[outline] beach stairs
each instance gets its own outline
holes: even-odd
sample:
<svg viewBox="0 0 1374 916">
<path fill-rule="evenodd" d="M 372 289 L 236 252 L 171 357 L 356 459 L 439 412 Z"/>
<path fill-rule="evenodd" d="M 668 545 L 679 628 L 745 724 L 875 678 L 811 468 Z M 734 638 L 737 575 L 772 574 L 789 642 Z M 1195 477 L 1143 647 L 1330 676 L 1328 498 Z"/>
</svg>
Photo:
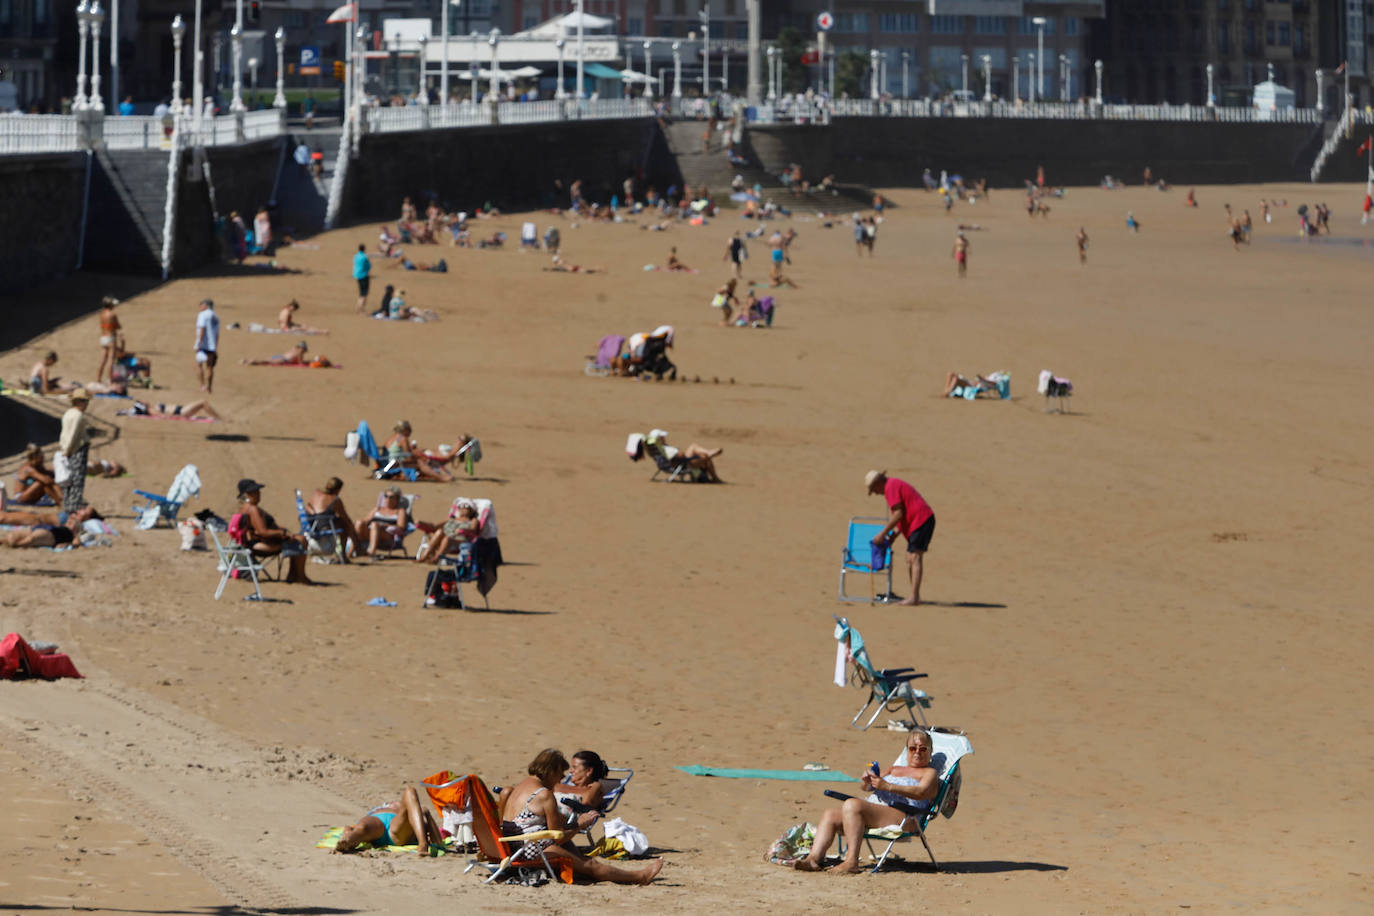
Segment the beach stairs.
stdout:
<svg viewBox="0 0 1374 916">
<path fill-rule="evenodd" d="M 112 150 L 102 147 L 94 151 L 83 262 L 87 269 L 144 274 L 160 272 L 168 176 L 168 152 L 160 150 Z"/>
<path fill-rule="evenodd" d="M 279 235 L 290 235 L 296 238 L 307 237 L 323 230 L 327 206 L 342 128 L 299 131 L 286 139 L 286 152 L 277 188 L 277 209 L 276 220 Z M 303 169 L 293 158 L 294 151 L 302 141 L 312 150 L 319 149 L 324 153 L 322 175 L 317 177 L 311 169 Z"/>
</svg>

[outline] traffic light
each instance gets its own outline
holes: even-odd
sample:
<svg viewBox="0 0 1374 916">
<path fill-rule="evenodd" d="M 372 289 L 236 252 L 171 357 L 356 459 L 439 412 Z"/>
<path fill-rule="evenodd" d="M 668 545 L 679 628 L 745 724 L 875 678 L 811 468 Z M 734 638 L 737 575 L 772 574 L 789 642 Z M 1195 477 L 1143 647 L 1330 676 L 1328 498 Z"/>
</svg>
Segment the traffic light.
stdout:
<svg viewBox="0 0 1374 916">
<path fill-rule="evenodd" d="M 333 63 L 333 73 L 334 77 L 337 81 L 342 82 L 345 80 L 345 65 L 343 61 L 335 60 Z"/>
<path fill-rule="evenodd" d="M 250 24 L 255 25 L 260 24 L 261 14 L 261 3 L 257 0 L 251 0 L 248 7 L 248 20 Z"/>
</svg>

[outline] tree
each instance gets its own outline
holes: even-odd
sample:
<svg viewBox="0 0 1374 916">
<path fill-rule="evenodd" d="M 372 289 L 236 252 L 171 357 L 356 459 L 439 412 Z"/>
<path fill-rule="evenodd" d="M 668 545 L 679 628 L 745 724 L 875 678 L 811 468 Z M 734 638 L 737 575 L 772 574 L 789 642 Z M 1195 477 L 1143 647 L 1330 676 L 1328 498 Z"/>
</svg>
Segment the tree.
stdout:
<svg viewBox="0 0 1374 916">
<path fill-rule="evenodd" d="M 800 61 L 806 50 L 806 43 L 800 32 L 794 26 L 784 26 L 779 32 L 775 44 L 781 56 L 781 91 L 785 93 L 795 93 L 804 90 L 808 84 L 808 70 Z"/>
<path fill-rule="evenodd" d="M 855 51 L 847 51 L 838 55 L 835 60 L 835 91 L 837 96 L 846 94 L 853 99 L 862 96 L 863 81 L 870 67 L 869 56 Z"/>
</svg>

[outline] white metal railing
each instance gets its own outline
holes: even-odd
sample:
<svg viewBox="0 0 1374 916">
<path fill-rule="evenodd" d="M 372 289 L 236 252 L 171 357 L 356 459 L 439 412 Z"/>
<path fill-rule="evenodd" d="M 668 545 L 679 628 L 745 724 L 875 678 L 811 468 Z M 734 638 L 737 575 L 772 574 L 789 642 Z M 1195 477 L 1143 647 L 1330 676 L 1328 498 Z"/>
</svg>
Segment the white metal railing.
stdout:
<svg viewBox="0 0 1374 916">
<path fill-rule="evenodd" d="M 284 127 L 285 115 L 284 110 L 272 108 L 268 109 L 246 112 L 243 116 L 244 122 L 243 131 L 245 140 L 249 141 L 276 137 L 285 133 Z"/>
<path fill-rule="evenodd" d="M 164 148 L 168 141 L 168 137 L 163 119 L 150 116 L 107 117 L 103 123 L 103 136 L 106 147 L 112 149 L 155 149 Z"/>
<path fill-rule="evenodd" d="M 893 99 L 798 99 L 794 96 L 766 101 L 755 108 L 753 121 L 764 123 L 829 123 L 830 117 L 894 117 L 921 118 L 942 117 L 1069 120 L 1115 120 L 1246 123 L 1256 122 L 1317 124 L 1322 121 L 1322 112 L 1308 108 L 1272 109 L 1213 107 L 1197 105 L 1099 105 L 1086 100 L 1070 102 L 1017 102 L 969 100 Z M 670 108 L 679 117 L 705 117 L 705 103 L 696 99 L 673 99 Z"/>
<path fill-rule="evenodd" d="M 1347 107 L 1340 118 L 1336 123 L 1333 132 L 1326 138 L 1315 159 L 1310 172 L 1310 179 L 1313 183 L 1318 180 L 1328 158 L 1336 151 L 1345 135 L 1359 118 L 1358 112 L 1352 107 Z"/>
<path fill-rule="evenodd" d="M 76 117 L 71 115 L 0 115 L 0 154 L 59 152 L 77 151 L 83 148 L 79 141 L 78 129 Z"/>
<path fill-rule="evenodd" d="M 622 99 L 550 100 L 523 102 L 500 102 L 496 104 L 494 116 L 490 104 L 466 102 L 448 105 L 373 107 L 363 107 L 362 124 L 365 133 L 379 133 L 423 130 L 429 128 L 481 126 L 496 124 L 547 123 L 569 120 L 623 119 L 650 117 L 653 113 L 653 106 L 643 98 L 620 98 Z"/>
</svg>

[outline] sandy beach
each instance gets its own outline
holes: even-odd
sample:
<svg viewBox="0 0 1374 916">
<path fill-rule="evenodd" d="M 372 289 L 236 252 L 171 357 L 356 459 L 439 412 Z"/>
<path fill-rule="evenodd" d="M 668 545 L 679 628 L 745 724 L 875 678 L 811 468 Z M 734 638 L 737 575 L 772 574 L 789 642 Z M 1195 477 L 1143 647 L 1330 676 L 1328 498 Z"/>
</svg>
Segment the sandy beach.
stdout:
<svg viewBox="0 0 1374 916">
<path fill-rule="evenodd" d="M 164 284 L 120 306 L 130 349 L 152 359 L 156 402 L 198 399 L 192 344 L 197 301 L 213 296 L 223 322 L 213 424 L 115 418 L 120 401 L 97 399 L 91 413 L 120 426 L 117 440 L 92 452 L 127 464 L 131 477 L 89 482 L 86 498 L 115 517 L 115 546 L 70 552 L 0 552 L 2 629 L 62 644 L 86 679 L 6 684 L 0 692 L 0 783 L 17 826 L 0 869 L 0 912 L 445 912 L 797 912 L 908 907 L 972 913 L 1367 912 L 1374 887 L 1367 771 L 1373 751 L 1369 519 L 1374 493 L 1374 313 L 1362 299 L 1374 252 L 1374 226 L 1359 225 L 1360 186 L 1202 186 L 1189 210 L 1185 191 L 1069 189 L 1046 217 L 1029 219 L 1016 189 L 946 215 L 935 194 L 895 189 L 871 257 L 856 255 L 846 211 L 825 230 L 812 199 L 775 224 L 799 232 L 772 329 L 721 328 L 708 300 L 729 271 L 721 259 L 737 215 L 659 232 L 544 213 L 481 220 L 473 235 L 558 225 L 567 263 L 608 268 L 604 275 L 549 273 L 544 255 L 414 245 L 415 260 L 447 259 L 448 274 L 392 270 L 374 254 L 373 294 L 392 282 L 438 323 L 381 322 L 357 314 L 348 259 L 361 241 L 374 251 L 378 225 L 339 230 L 277 253 L 278 271 L 218 270 Z M 488 612 L 423 608 L 424 568 L 405 560 L 307 568 L 319 587 L 264 584 L 270 603 L 243 602 L 250 586 L 232 581 L 217 603 L 214 553 L 181 553 L 175 532 L 133 530 L 132 488 L 163 490 L 183 464 L 196 463 L 206 486 L 187 509 L 231 514 L 239 477 L 264 482 L 262 506 L 294 528 L 294 495 L 340 475 L 349 511 L 363 515 L 383 486 L 343 456 L 344 434 L 365 418 L 380 435 L 404 417 L 423 447 L 475 434 L 486 453 L 472 480 L 408 485 L 420 520 L 441 522 L 455 495 L 493 499 L 506 562 Z M 617 814 L 644 831 L 667 865 L 653 886 L 483 887 L 459 857 L 330 856 L 315 840 L 443 768 L 509 785 L 544 746 L 590 750 L 637 772 Z M 927 671 L 932 723 L 966 729 L 973 744 L 957 815 L 929 829 L 941 872 L 911 843 L 882 874 L 849 878 L 794 873 L 762 860 L 770 843 L 791 824 L 820 817 L 826 783 L 690 777 L 677 764 L 796 770 L 814 760 L 851 775 L 902 750 L 902 733 L 848 727 L 862 694 L 833 684 L 833 614 L 849 615 L 880 665 Z M 848 518 L 885 513 L 862 483 L 870 467 L 913 482 L 938 515 L 919 609 L 839 603 L 834 592 Z M 587 377 L 582 365 L 600 337 L 666 325 L 676 327 L 677 383 Z M 651 484 L 652 465 L 626 459 L 626 434 L 667 429 L 672 443 L 720 447 L 721 486 Z M 0 355 L 7 386 L 53 348 L 63 377 L 91 378 L 99 361 L 96 296 L 88 314 Z M 248 332 L 296 297 L 301 321 L 331 330 L 307 341 L 341 371 L 239 366 L 290 349 L 291 337 Z M 1010 401 L 942 399 L 945 373 L 1011 372 Z M 62 309 L 97 285 L 88 276 L 26 295 L 12 307 Z M 1034 383 L 1044 368 L 1075 381 L 1069 415 L 1047 414 Z M 1297 239 L 1297 205 L 1331 203 L 1331 237 Z M 1255 216 L 1254 243 L 1233 251 L 1222 204 Z M 973 224 L 968 278 L 958 279 L 950 249 L 958 223 Z M 767 244 L 751 240 L 745 280 L 767 282 Z M 697 273 L 646 271 L 673 247 Z M 1073 242 L 1080 225 L 1091 239 L 1084 267 Z M 1260 198 L 1288 201 L 1262 223 Z M 77 579 L 17 573 L 74 569 Z"/>
</svg>

